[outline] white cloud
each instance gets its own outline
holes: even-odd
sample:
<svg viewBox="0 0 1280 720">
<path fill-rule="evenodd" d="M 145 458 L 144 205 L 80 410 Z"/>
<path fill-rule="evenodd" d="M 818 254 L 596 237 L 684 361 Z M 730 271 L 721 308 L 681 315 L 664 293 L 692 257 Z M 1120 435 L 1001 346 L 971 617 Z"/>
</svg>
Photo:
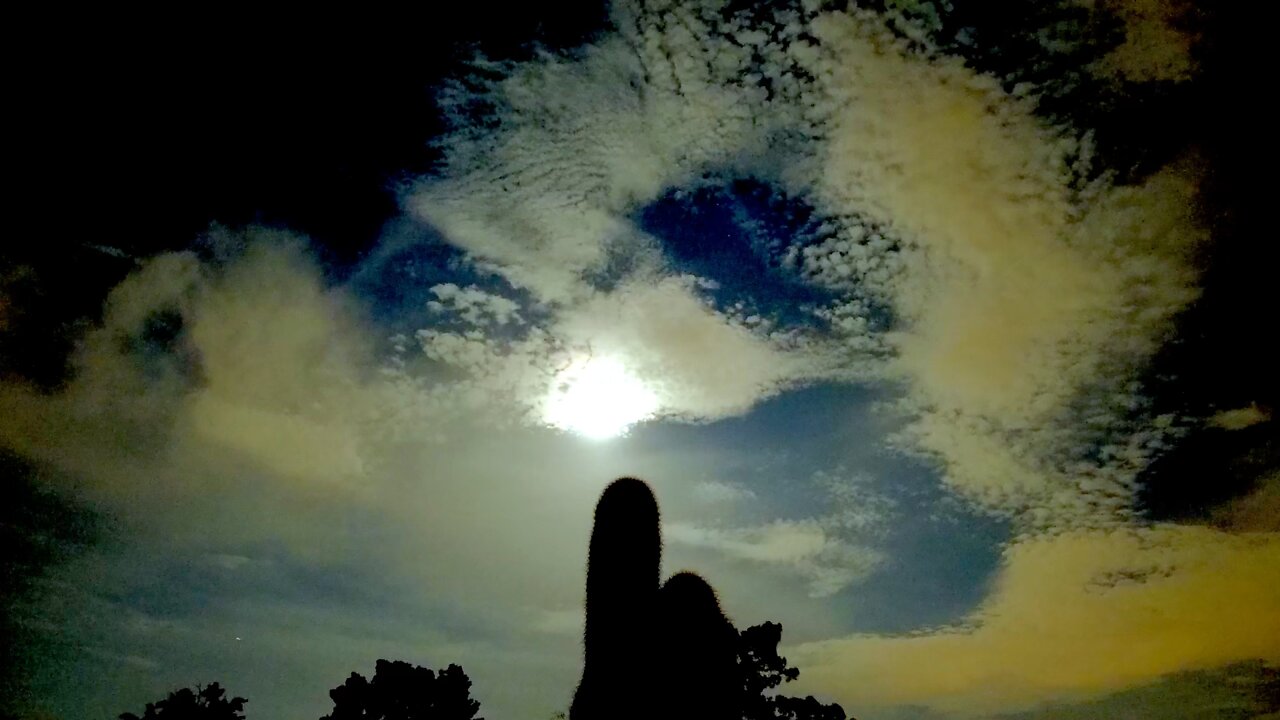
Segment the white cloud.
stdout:
<svg viewBox="0 0 1280 720">
<path fill-rule="evenodd" d="M 601 263 L 608 242 L 648 243 L 625 224 L 626 213 L 668 187 L 691 183 L 697 170 L 755 173 L 813 204 L 823 228 L 818 242 L 788 252 L 786 262 L 812 281 L 846 296 L 818 314 L 832 322 L 849 358 L 888 358 L 880 371 L 906 388 L 905 411 L 915 418 L 901 437 L 902 447 L 939 462 L 949 487 L 982 509 L 1012 519 L 1023 543 L 1011 548 L 1007 578 L 975 621 L 984 629 L 921 637 L 918 646 L 972 648 L 982 662 L 970 662 L 961 650 L 945 664 L 963 677 L 930 682 L 928 653 L 901 652 L 902 692 L 836 651 L 819 674 L 825 690 L 870 687 L 880 700 L 962 706 L 964 693 L 996 682 L 1016 705 L 1018 694 L 1109 690 L 1195 663 L 1237 659 L 1259 650 L 1243 632 L 1213 657 L 1174 653 L 1153 663 L 1122 652 L 1106 679 L 1065 676 L 1057 687 L 1045 642 L 1013 645 L 1046 632 L 1085 636 L 1090 623 L 1073 613 L 1092 609 L 1136 623 L 1148 598 L 1177 592 L 1152 579 L 1131 603 L 1111 591 L 1095 604 L 1086 578 L 1030 570 L 1040 550 L 1055 558 L 1063 529 L 1089 528 L 1093 563 L 1117 547 L 1142 556 L 1122 538 L 1150 536 L 1135 527 L 1135 476 L 1178 429 L 1178 418 L 1149 416 L 1136 376 L 1171 331 L 1171 321 L 1198 293 L 1190 255 L 1206 234 L 1192 215 L 1198 180 L 1194 157 L 1174 164 L 1129 187 L 1091 173 L 1091 138 L 1075 129 L 1051 126 L 1036 115 L 1034 89 L 1014 94 L 957 58 L 940 57 L 920 34 L 915 47 L 885 31 L 884 19 L 864 11 L 822 13 L 813 5 L 724 18 L 711 4 L 677 3 L 655 8 L 620 5 L 615 16 L 629 47 L 606 40 L 577 65 L 555 59 L 521 71 L 502 92 L 537 88 L 508 102 L 483 176 L 461 162 L 465 183 L 530 176 L 539 180 L 503 190 L 539 230 L 528 240 L 503 229 L 451 229 L 452 218 L 427 187 L 414 205 L 455 241 L 556 305 L 559 323 L 548 336 L 615 350 L 673 389 L 663 397 L 670 414 L 706 418 L 741 412 L 791 380 L 836 375 L 820 343 L 773 349 L 726 318 L 697 310 L 693 296 L 649 266 L 624 291 L 599 295 L 576 279 Z M 806 575 L 814 594 L 833 593 L 876 562 L 827 523 L 808 520 L 742 527 L 675 524 L 666 530 L 672 542 Z M 1147 52 L 1178 47 L 1181 39 L 1152 33 L 1152 14 L 1129 5 L 1130 37 L 1108 66 L 1131 79 L 1183 75 L 1182 56 Z M 1195 536 L 1238 568 L 1242 589 L 1266 600 L 1253 575 L 1254 550 L 1232 548 L 1229 538 Z M 1024 579 L 1027 592 L 1058 615 L 1047 629 L 1025 616 L 1026 628 L 1001 614 Z M 584 147 L 587 141 L 634 164 L 637 181 L 624 193 L 611 192 L 617 177 Z M 1192 645 L 1179 630 L 1208 608 L 1194 599 L 1176 622 L 1145 630 Z M 896 322 L 893 333 L 877 337 L 876 304 L 887 308 Z M 883 648 L 915 647 L 910 639 L 867 639 L 874 660 Z M 1171 530 L 1156 534 L 1188 558 L 1199 552 Z M 625 128 L 632 140 L 597 140 L 604 126 Z M 561 204 L 544 200 L 569 187 L 592 188 Z M 1081 658 L 1117 657 L 1106 638 L 1096 656 L 1080 644 Z M 606 84 L 626 99 L 594 107 Z M 566 237 L 564 251 L 544 252 L 544 238 Z M 861 647 L 857 637 L 829 645 Z M 560 221 L 581 230 L 550 231 Z M 1261 609 L 1250 620 L 1271 622 Z"/>
<path fill-rule="evenodd" d="M 464 321 L 474 326 L 484 326 L 492 323 L 500 326 L 523 322 L 520 316 L 518 303 L 507 298 L 485 292 L 474 286 L 460 287 L 453 283 L 440 283 L 429 289 L 438 299 L 428 302 L 428 308 L 434 312 L 442 313 L 451 311 L 455 313 Z"/>
<path fill-rule="evenodd" d="M 408 204 L 442 229 L 448 239 L 548 304 L 552 316 L 532 343 L 494 348 L 479 338 L 430 333 L 429 352 L 455 356 L 465 350 L 498 395 L 537 398 L 565 354 L 581 348 L 617 356 L 662 397 L 660 415 L 703 420 L 738 414 L 782 388 L 812 379 L 888 377 L 906 382 L 909 409 L 920 418 L 902 438 L 943 465 L 950 486 L 988 511 L 1025 520 L 1027 526 L 1122 524 L 1131 517 L 1133 477 L 1172 426 L 1141 414 L 1141 390 L 1130 381 L 1170 330 L 1170 318 L 1197 295 L 1189 255 L 1204 235 L 1190 214 L 1197 181 L 1192 162 L 1177 163 L 1133 187 L 1110 186 L 1106 177 L 1086 184 L 1092 148 L 1088 134 L 1049 125 L 1035 115 L 1034 97 L 1012 94 L 959 59 L 912 47 L 885 30 L 886 19 L 866 11 L 822 12 L 804 5 L 748 15 L 721 15 L 715 2 L 644 7 L 622 3 L 614 9 L 619 32 L 571 57 L 545 57 L 524 65 L 500 68 L 483 96 L 496 107 L 492 133 L 463 126 L 445 144 L 452 160 L 441 177 L 421 185 Z M 784 261 L 813 282 L 845 295 L 816 314 L 834 326 L 831 338 L 789 337 L 704 307 L 687 282 L 666 276 L 652 240 L 630 224 L 631 213 L 669 188 L 698 185 L 701 172 L 750 174 L 773 182 L 816 207 L 819 241 L 787 252 Z M 620 246 L 644 258 L 613 292 L 600 292 L 585 281 Z M 1079 460 L 1100 443 L 1115 462 L 1090 465 Z M 877 305 L 895 317 L 893 333 L 877 331 Z M 926 3 L 906 14 L 933 18 Z"/>
<path fill-rule="evenodd" d="M 706 480 L 695 483 L 692 489 L 693 496 L 700 501 L 715 505 L 739 502 L 754 499 L 757 495 L 750 490 L 737 484 L 714 480 Z"/>
<path fill-rule="evenodd" d="M 730 530 L 700 528 L 677 524 L 668 525 L 664 534 L 672 541 L 700 547 L 714 548 L 734 557 L 758 562 L 789 564 L 811 559 L 823 551 L 829 545 L 829 539 L 823 529 L 812 522 L 796 522 L 777 521 L 757 528 Z"/>
<path fill-rule="evenodd" d="M 486 101 L 495 106 L 497 130 L 482 136 L 464 124 L 444 145 L 449 152 L 448 170 L 441 178 L 420 184 L 408 201 L 412 211 L 444 232 L 447 238 L 545 302 L 564 302 L 584 291 L 580 276 L 602 264 L 608 245 L 646 242 L 625 217 L 668 187 L 688 181 L 703 168 L 729 160 L 762 133 L 741 90 L 708 76 L 726 77 L 725 63 L 735 66 L 743 60 L 726 56 L 727 46 L 710 50 L 701 44 L 703 21 L 686 7 L 674 7 L 684 23 L 659 37 L 648 24 L 621 23 L 622 35 L 605 38 L 575 58 L 545 57 L 523 65 L 498 68 L 502 78 L 485 84 Z M 466 106 L 475 99 L 460 90 L 453 101 Z"/>
<path fill-rule="evenodd" d="M 658 394 L 664 414 L 693 419 L 715 418 L 743 413 L 761 398 L 774 394 L 791 381 L 820 374 L 821 365 L 812 358 L 790 352 L 707 307 L 682 280 L 669 278 L 656 283 L 626 286 L 608 294 L 602 294 L 564 313 L 555 331 L 571 346 L 590 348 L 591 352 L 625 358 L 629 367 Z"/>
<path fill-rule="evenodd" d="M 817 472 L 812 479 L 828 496 L 829 512 L 805 519 L 779 519 L 756 525 L 722 527 L 690 522 L 669 522 L 664 525 L 664 538 L 675 545 L 712 550 L 730 559 L 779 568 L 806 578 L 811 598 L 829 597 L 864 578 L 885 561 L 885 554 L 875 546 L 896 513 L 894 501 L 869 489 L 866 477 L 849 477 L 843 467 L 830 472 Z"/>
<path fill-rule="evenodd" d="M 696 526 L 683 523 L 666 523 L 663 533 L 666 540 L 689 547 L 711 549 L 733 559 L 777 567 L 799 574 L 808 581 L 810 597 L 829 597 L 870 573 L 884 559 L 882 553 L 870 547 L 853 544 L 833 534 L 816 520 L 790 521 L 780 520 L 754 527 L 722 529 Z"/>
<path fill-rule="evenodd" d="M 466 372 L 466 377 L 430 391 L 450 403 L 471 408 L 495 407 L 495 415 L 524 418 L 533 425 L 544 423 L 544 409 L 557 378 L 564 369 L 593 357 L 618 363 L 657 400 L 656 416 L 692 420 L 714 419 L 743 413 L 757 401 L 804 380 L 823 376 L 832 362 L 815 353 L 795 352 L 771 336 L 746 327 L 703 303 L 684 278 L 668 278 L 649 283 L 629 283 L 610 292 L 593 292 L 543 326 L 535 326 L 524 339 L 501 343 L 475 331 L 457 332 L 425 329 L 418 336 L 427 357 Z"/>
<path fill-rule="evenodd" d="M 889 340 L 894 351 L 889 372 L 908 382 L 910 403 L 921 419 L 907 432 L 908 443 L 940 460 L 953 487 L 988 510 L 1029 520 L 1029 525 L 1126 521 L 1133 476 L 1147 456 L 1141 447 L 1168 426 L 1134 419 L 1131 410 L 1141 402 L 1129 381 L 1169 331 L 1171 317 L 1197 295 L 1188 253 L 1205 235 L 1190 216 L 1196 177 L 1186 164 L 1169 167 L 1137 187 L 1110 187 L 1100 182 L 1080 191 L 1078 156 L 1088 159 L 1088 141 L 1037 119 L 1028 100 L 1008 95 L 993 78 L 977 74 L 957 59 L 937 58 L 906 50 L 864 17 L 830 14 L 813 21 L 818 48 L 806 47 L 797 56 L 839 110 L 827 112 L 818 199 L 843 230 L 798 258 L 810 274 L 830 284 L 848 276 L 890 302 L 899 322 Z M 1128 447 L 1121 462 L 1094 468 L 1075 460 L 1090 443 L 1115 442 Z M 857 314 L 840 318 L 842 328 L 858 330 Z M 891 233 L 902 250 L 890 254 L 885 233 Z"/>
</svg>

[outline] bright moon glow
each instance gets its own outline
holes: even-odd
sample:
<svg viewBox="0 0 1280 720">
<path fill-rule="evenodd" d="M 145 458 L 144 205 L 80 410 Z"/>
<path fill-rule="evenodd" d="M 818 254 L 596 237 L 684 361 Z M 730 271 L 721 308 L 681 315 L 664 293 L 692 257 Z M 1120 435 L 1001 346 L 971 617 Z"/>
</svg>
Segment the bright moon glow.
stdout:
<svg viewBox="0 0 1280 720">
<path fill-rule="evenodd" d="M 544 420 L 551 425 L 593 439 L 605 439 L 615 437 L 625 432 L 631 425 L 653 417 L 659 406 L 657 395 L 614 358 L 591 357 L 576 361 L 556 376 L 545 407 Z"/>
</svg>

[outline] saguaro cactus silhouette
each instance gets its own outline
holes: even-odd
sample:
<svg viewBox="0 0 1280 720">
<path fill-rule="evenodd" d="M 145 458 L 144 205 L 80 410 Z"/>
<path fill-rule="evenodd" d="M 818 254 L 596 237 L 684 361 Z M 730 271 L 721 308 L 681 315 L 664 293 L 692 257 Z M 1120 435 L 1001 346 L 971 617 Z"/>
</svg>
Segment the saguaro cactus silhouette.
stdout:
<svg viewBox="0 0 1280 720">
<path fill-rule="evenodd" d="M 737 704 L 736 665 L 736 631 L 722 613 L 712 587 L 694 573 L 680 572 L 659 589 L 661 554 L 660 516 L 657 503 L 648 485 L 634 478 L 621 478 L 607 487 L 597 505 L 589 549 L 583 674 L 570 709 L 569 720 L 647 720 L 654 718 L 731 718 Z"/>
<path fill-rule="evenodd" d="M 662 697 L 666 702 L 661 717 L 677 720 L 740 720 L 740 701 L 742 686 L 737 670 L 737 630 L 722 612 L 715 591 L 702 577 L 688 571 L 677 573 L 665 582 L 660 592 L 658 639 L 661 645 L 658 651 L 663 658 L 663 679 L 667 684 Z"/>
</svg>

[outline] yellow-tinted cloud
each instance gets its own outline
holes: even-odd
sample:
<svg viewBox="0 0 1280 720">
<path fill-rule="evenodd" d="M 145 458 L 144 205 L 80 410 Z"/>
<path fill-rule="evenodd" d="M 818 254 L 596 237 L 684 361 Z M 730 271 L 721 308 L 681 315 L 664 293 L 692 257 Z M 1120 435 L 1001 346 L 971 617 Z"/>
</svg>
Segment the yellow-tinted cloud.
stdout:
<svg viewBox="0 0 1280 720">
<path fill-rule="evenodd" d="M 1122 322 L 1126 296 L 1124 261 L 1166 264 L 1170 254 L 1175 261 L 1200 237 L 1185 210 L 1194 186 L 1159 177 L 1140 189 L 1105 190 L 1084 199 L 1073 194 L 1067 156 L 1082 146 L 1031 116 L 1029 104 L 1005 94 L 993 80 L 952 61 L 934 61 L 907 55 L 851 18 L 833 17 L 815 27 L 833 55 L 819 70 L 845 108 L 836 115 L 825 164 L 823 195 L 830 203 L 871 214 L 909 239 L 918 250 L 910 256 L 894 297 L 908 327 L 899 340 L 902 368 L 916 378 L 933 403 L 1020 424 L 1040 421 L 1096 371 L 1100 347 Z M 1166 280 L 1147 278 L 1147 313 L 1166 316 L 1188 299 L 1185 271 Z M 1150 238 L 1154 220 L 1161 235 Z"/>
<path fill-rule="evenodd" d="M 74 359 L 76 376 L 65 391 L 45 396 L 13 384 L 0 388 L 5 423 L 0 424 L 0 442 L 73 474 L 87 491 L 131 502 L 139 499 L 140 482 L 161 497 L 179 490 L 170 483 L 196 482 L 191 476 L 210 478 L 240 474 L 234 464 L 243 463 L 307 483 L 353 478 L 361 474 L 359 421 L 371 402 L 360 383 L 360 354 L 365 344 L 342 300 L 325 292 L 318 272 L 296 240 L 272 233 L 255 233 L 241 255 L 220 266 L 205 265 L 192 253 L 165 254 L 149 260 L 112 290 L 105 303 L 103 324 L 83 337 Z"/>
<path fill-rule="evenodd" d="M 1110 403 L 1093 407 L 1094 416 L 1116 418 L 1131 405 L 1130 375 L 1144 364 L 1169 330 L 1171 318 L 1197 294 L 1189 253 L 1206 235 L 1192 217 L 1197 174 L 1189 161 L 1170 166 L 1136 186 L 1082 185 L 1090 143 L 1036 117 L 1031 104 L 958 61 L 912 53 L 863 17 L 830 14 L 812 23 L 823 50 L 800 55 L 839 108 L 830 112 L 818 197 L 829 211 L 859 215 L 900 238 L 905 246 L 895 272 L 878 283 L 900 317 L 891 371 L 907 380 L 922 417 L 909 434 L 913 442 L 945 463 L 949 483 L 990 510 L 1016 515 L 1036 507 L 1047 522 L 1108 522 L 1125 519 L 1133 470 L 1144 462 L 1140 439 L 1112 438 L 1120 462 L 1085 472 L 1062 464 L 1081 443 L 1075 416 L 1084 401 Z M 845 224 L 843 246 L 875 248 L 864 222 Z M 1086 502 L 1077 502 L 1084 477 L 1091 488 Z M 829 250 L 839 261 L 848 262 L 847 251 Z"/>
<path fill-rule="evenodd" d="M 802 667 L 805 689 L 831 693 L 848 707 L 861 708 L 905 703 L 968 714 L 1019 710 L 1052 699 L 1076 699 L 1140 685 L 1172 672 L 1211 668 L 1252 658 L 1280 662 L 1280 536 L 1273 534 L 1234 535 L 1196 527 L 1162 526 L 1146 529 L 1070 533 L 1026 541 L 1010 547 L 991 596 L 963 629 L 945 629 L 915 636 L 859 636 L 799 646 L 791 657 Z"/>
<path fill-rule="evenodd" d="M 1208 423 L 1213 426 L 1228 430 L 1240 430 L 1260 423 L 1269 421 L 1271 417 L 1270 411 L 1254 404 L 1246 407 L 1220 411 L 1209 418 Z"/>
<path fill-rule="evenodd" d="M 1096 71 L 1128 81 L 1179 81 L 1189 79 L 1197 68 L 1191 51 L 1198 38 L 1194 32 L 1183 26 L 1185 18 L 1193 10 L 1193 4 L 1187 0 L 1103 0 L 1097 4 L 1101 10 L 1117 15 L 1123 23 L 1124 41 L 1097 64 Z M 1092 0 L 1085 0 L 1082 4 L 1093 5 Z"/>
<path fill-rule="evenodd" d="M 1214 509 L 1212 515 L 1215 524 L 1232 530 L 1248 532 L 1280 532 L 1280 472 L 1275 472 L 1260 480 L 1256 488 L 1250 493 L 1242 497 L 1234 499 Z"/>
<path fill-rule="evenodd" d="M 369 400 L 359 382 L 363 355 L 368 346 L 352 315 L 339 296 L 326 293 L 317 269 L 299 246 L 275 242 L 250 243 L 243 256 L 205 287 L 190 315 L 190 340 L 199 359 L 203 383 L 186 397 L 182 419 L 194 435 L 245 454 L 287 476 L 310 480 L 353 478 L 362 473 L 358 446 L 361 414 L 369 412 Z"/>
</svg>

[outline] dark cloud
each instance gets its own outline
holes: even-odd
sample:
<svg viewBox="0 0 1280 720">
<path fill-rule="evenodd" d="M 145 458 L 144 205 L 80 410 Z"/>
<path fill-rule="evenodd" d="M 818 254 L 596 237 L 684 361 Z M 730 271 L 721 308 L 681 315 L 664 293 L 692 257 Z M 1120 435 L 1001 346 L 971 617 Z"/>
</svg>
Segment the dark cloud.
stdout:
<svg viewBox="0 0 1280 720">
<path fill-rule="evenodd" d="M 1000 720 L 1081 720 L 1106 717 L 1122 717 L 1132 720 L 1245 720 L 1274 717 L 1280 710 L 1280 669 L 1257 662 L 1234 664 L 1223 668 L 1174 674 L 1149 684 L 1086 702 L 1051 706 L 1025 713 L 998 716 Z"/>
</svg>

